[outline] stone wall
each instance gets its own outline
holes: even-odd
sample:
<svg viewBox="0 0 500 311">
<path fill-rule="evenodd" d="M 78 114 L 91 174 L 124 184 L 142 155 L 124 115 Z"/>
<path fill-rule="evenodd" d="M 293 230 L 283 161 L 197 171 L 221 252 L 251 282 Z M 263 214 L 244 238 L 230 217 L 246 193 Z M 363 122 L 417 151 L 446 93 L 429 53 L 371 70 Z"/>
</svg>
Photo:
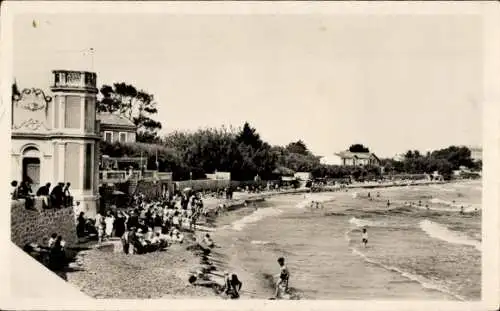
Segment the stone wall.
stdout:
<svg viewBox="0 0 500 311">
<path fill-rule="evenodd" d="M 25 204 L 24 200 L 20 200 L 12 201 L 11 206 L 11 239 L 17 245 L 22 248 L 26 244 L 31 242 L 42 243 L 44 238 L 49 238 L 51 234 L 56 233 L 62 236 L 69 247 L 77 243 L 75 215 L 72 207 L 57 209 L 41 209 L 41 200 L 36 198 L 35 205 L 37 210 L 29 210 L 25 209 Z"/>
</svg>

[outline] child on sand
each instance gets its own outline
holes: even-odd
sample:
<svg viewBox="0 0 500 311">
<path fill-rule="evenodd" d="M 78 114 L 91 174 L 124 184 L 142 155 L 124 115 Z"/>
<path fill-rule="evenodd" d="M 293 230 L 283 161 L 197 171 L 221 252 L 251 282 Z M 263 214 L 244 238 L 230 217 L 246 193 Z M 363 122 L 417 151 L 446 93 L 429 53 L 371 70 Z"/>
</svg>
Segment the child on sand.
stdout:
<svg viewBox="0 0 500 311">
<path fill-rule="evenodd" d="M 242 285 L 242 283 L 238 278 L 236 274 L 232 274 L 229 278 L 229 273 L 225 271 L 224 275 L 225 283 L 223 288 L 223 292 L 232 299 L 236 299 L 240 297 L 239 293 L 241 289 Z"/>
<path fill-rule="evenodd" d="M 366 228 L 363 228 L 362 241 L 362 242 L 365 248 L 367 246 L 368 240 L 368 236 Z"/>
<path fill-rule="evenodd" d="M 276 287 L 275 297 L 279 299 L 280 293 L 280 292 L 285 293 L 288 291 L 289 276 L 289 272 L 285 264 L 285 260 L 283 257 L 279 257 L 277 261 L 280 266 L 280 272 Z"/>
</svg>

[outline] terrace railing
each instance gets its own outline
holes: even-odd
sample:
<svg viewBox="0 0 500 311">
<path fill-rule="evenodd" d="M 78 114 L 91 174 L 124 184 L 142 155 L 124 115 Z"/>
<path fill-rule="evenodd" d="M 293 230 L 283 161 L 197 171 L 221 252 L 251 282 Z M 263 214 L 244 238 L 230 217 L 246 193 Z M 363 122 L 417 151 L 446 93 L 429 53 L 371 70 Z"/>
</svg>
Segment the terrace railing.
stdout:
<svg viewBox="0 0 500 311">
<path fill-rule="evenodd" d="M 172 181 L 172 173 L 168 172 L 160 172 L 151 170 L 147 170 L 143 172 L 138 170 L 132 171 L 131 175 L 129 171 L 121 170 L 101 170 L 99 173 L 99 177 L 100 183 L 117 183 L 124 182 L 130 179 L 130 178 L 138 180 L 149 180 Z"/>
</svg>

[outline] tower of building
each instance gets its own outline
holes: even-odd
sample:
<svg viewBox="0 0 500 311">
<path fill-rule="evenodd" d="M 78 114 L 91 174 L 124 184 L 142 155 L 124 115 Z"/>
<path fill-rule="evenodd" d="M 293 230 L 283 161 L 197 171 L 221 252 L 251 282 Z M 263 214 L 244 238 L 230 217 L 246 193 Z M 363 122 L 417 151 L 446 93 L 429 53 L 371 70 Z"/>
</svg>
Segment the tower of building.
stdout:
<svg viewBox="0 0 500 311">
<path fill-rule="evenodd" d="M 49 117 L 52 121 L 50 140 L 53 152 L 52 161 L 52 183 L 60 182 L 71 183 L 71 193 L 78 205 L 78 210 L 83 211 L 89 216 L 95 215 L 97 208 L 98 170 L 98 143 L 100 139 L 98 125 L 96 121 L 96 95 L 98 91 L 96 84 L 96 74 L 91 72 L 79 71 L 55 70 L 53 74 L 54 82 L 51 88 L 53 95 L 53 106 L 52 113 Z"/>
</svg>

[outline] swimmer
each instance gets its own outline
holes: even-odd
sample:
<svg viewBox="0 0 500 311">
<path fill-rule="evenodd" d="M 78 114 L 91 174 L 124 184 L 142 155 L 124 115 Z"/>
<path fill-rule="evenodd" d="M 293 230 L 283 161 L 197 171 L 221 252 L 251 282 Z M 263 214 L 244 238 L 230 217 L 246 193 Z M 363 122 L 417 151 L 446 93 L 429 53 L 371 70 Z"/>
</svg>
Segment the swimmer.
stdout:
<svg viewBox="0 0 500 311">
<path fill-rule="evenodd" d="M 362 241 L 362 242 L 364 245 L 364 247 L 367 247 L 368 239 L 368 234 L 366 228 L 363 228 Z"/>
<path fill-rule="evenodd" d="M 279 257 L 277 261 L 280 266 L 280 271 L 279 278 L 276 284 L 276 288 L 275 297 L 279 298 L 280 289 L 284 288 L 283 289 L 282 292 L 285 293 L 288 291 L 289 277 L 289 272 L 285 264 L 285 260 L 283 257 Z"/>
</svg>

